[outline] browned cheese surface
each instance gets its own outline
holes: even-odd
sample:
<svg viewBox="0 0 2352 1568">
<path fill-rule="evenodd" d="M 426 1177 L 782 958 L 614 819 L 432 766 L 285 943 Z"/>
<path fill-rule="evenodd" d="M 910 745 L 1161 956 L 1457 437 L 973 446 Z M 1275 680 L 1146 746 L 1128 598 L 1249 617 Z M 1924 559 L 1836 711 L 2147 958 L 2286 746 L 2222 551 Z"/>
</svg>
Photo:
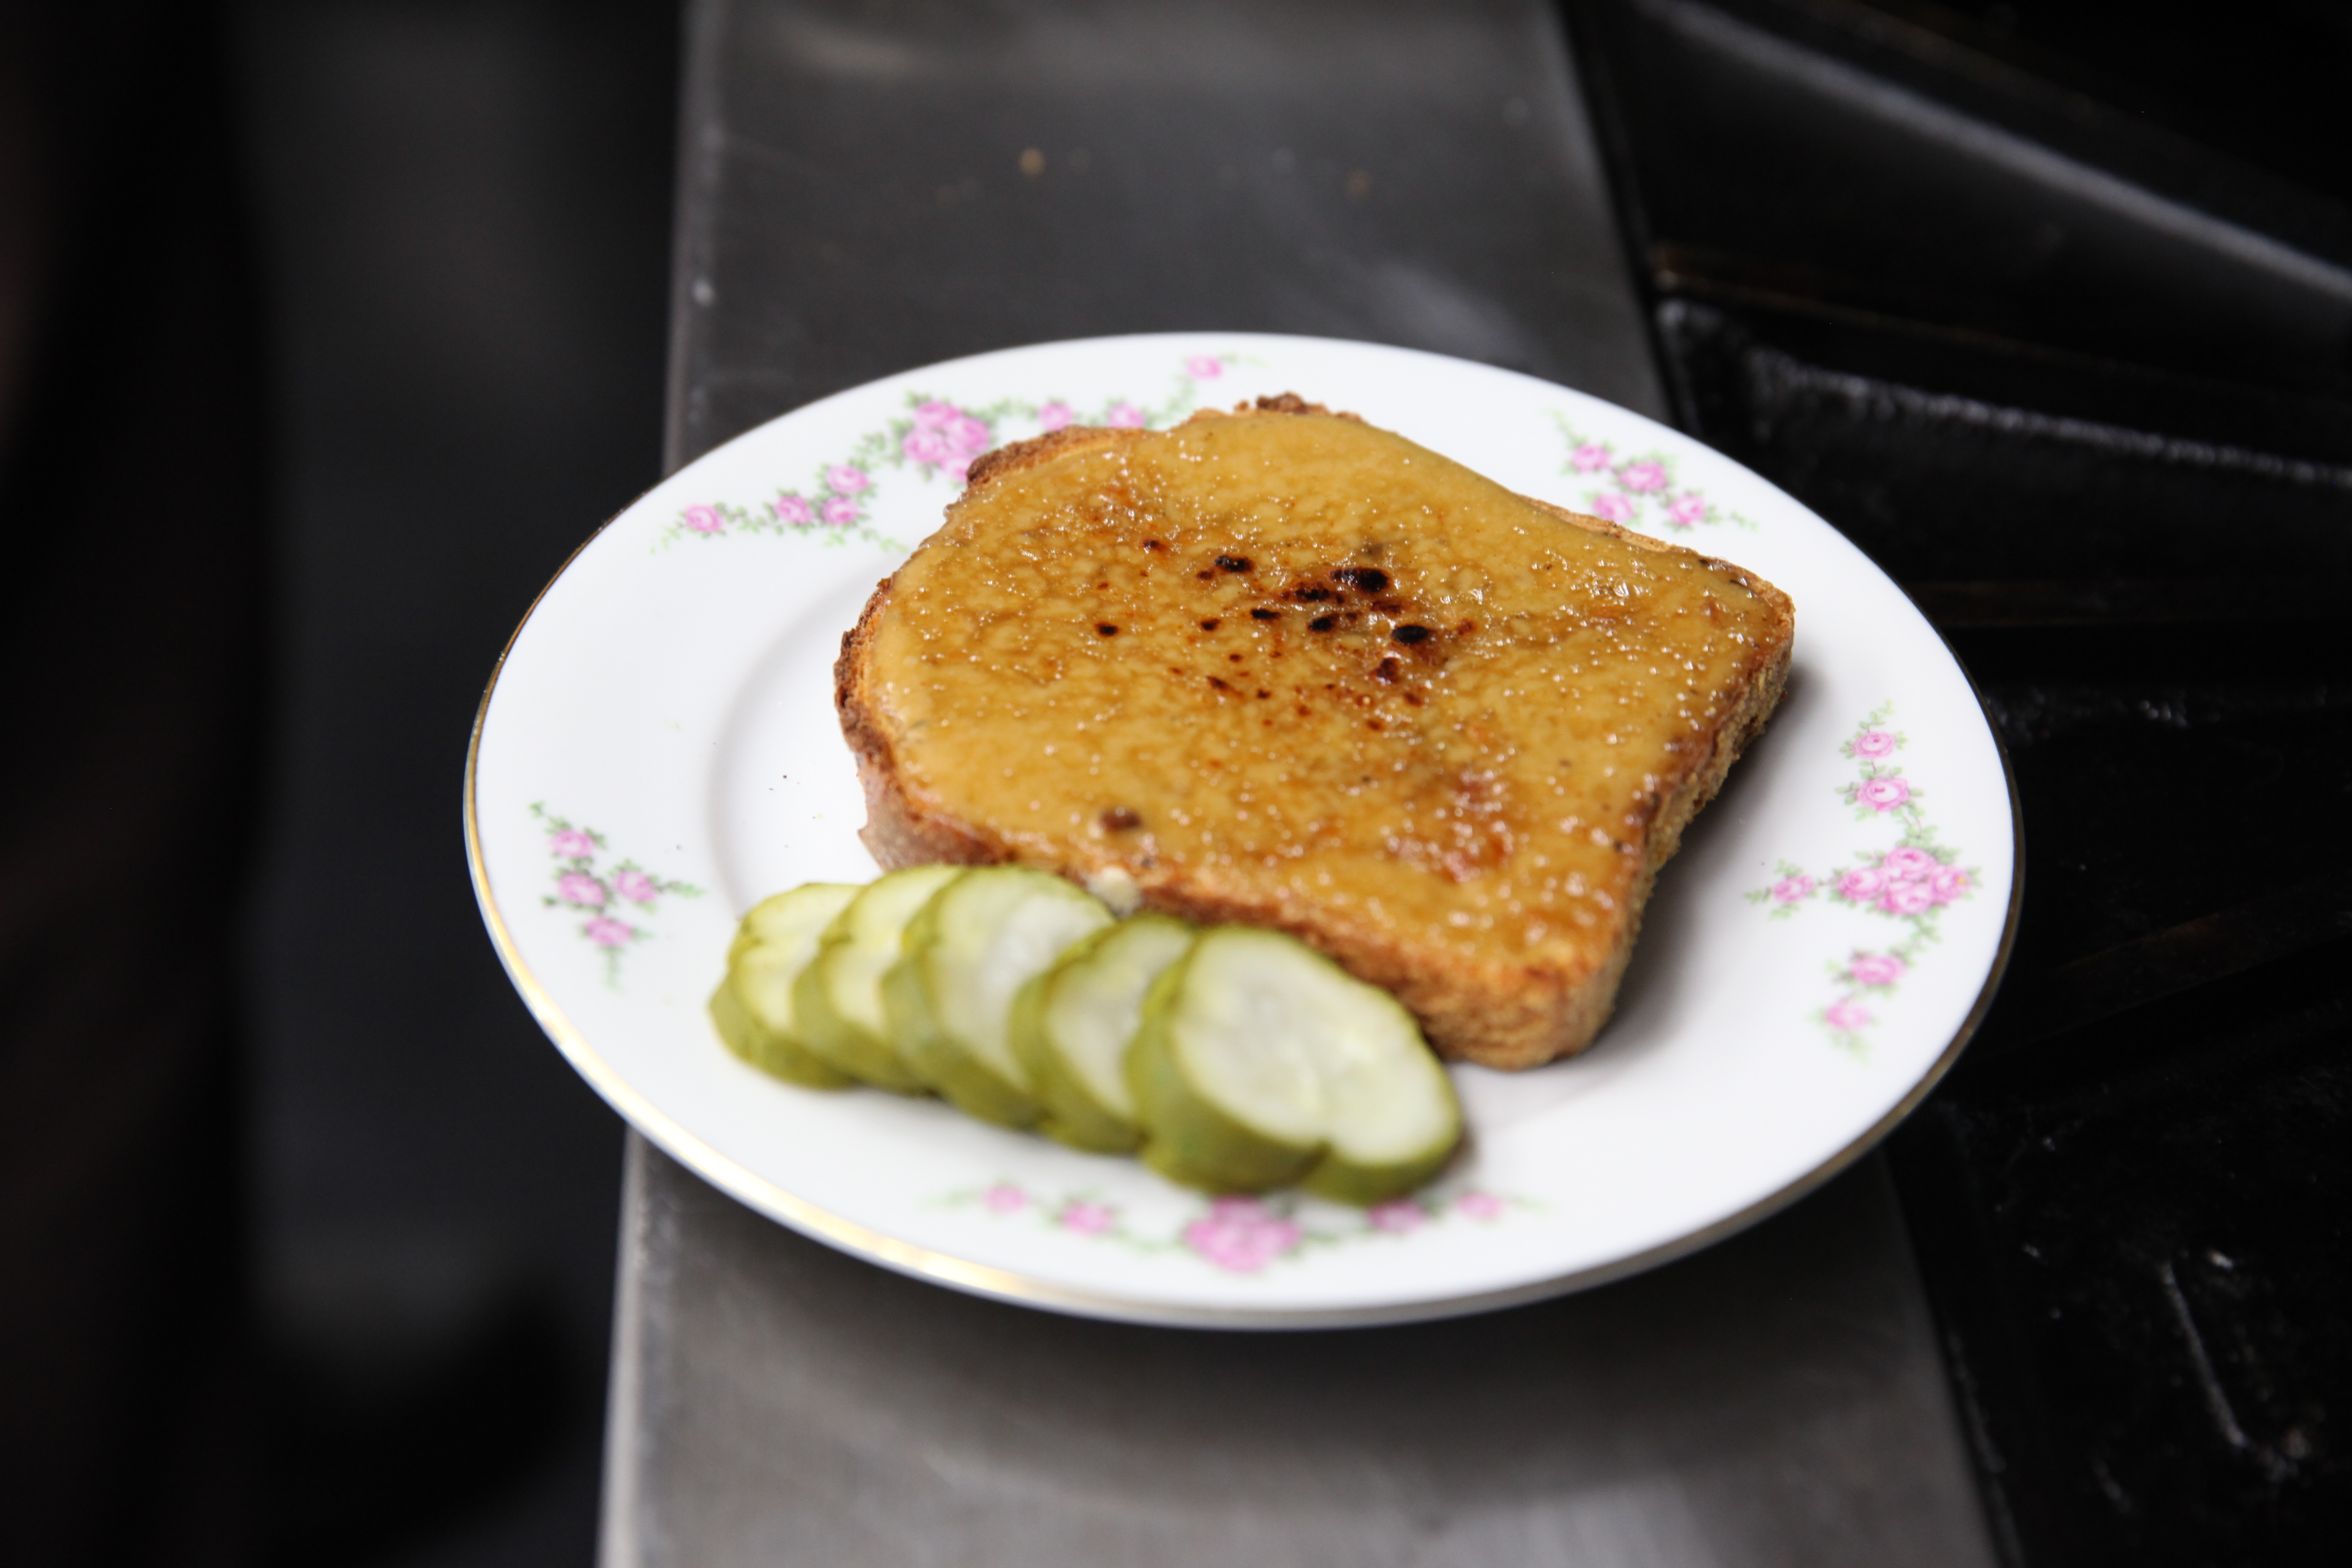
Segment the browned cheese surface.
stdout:
<svg viewBox="0 0 2352 1568">
<path fill-rule="evenodd" d="M 1077 870 L 1123 865 L 1149 889 L 1176 870 L 1286 924 L 1308 909 L 1320 930 L 1432 949 L 1475 970 L 1499 962 L 1574 982 L 1618 942 L 1642 864 L 1641 839 L 1662 790 L 1694 770 L 1755 661 L 1773 613 L 1734 568 L 1563 522 L 1464 468 L 1395 436 L 1339 417 L 1271 415 L 1223 418 L 1067 453 L 988 478 L 897 575 L 875 635 L 873 687 L 908 796 L 957 817 L 1017 858 Z"/>
</svg>

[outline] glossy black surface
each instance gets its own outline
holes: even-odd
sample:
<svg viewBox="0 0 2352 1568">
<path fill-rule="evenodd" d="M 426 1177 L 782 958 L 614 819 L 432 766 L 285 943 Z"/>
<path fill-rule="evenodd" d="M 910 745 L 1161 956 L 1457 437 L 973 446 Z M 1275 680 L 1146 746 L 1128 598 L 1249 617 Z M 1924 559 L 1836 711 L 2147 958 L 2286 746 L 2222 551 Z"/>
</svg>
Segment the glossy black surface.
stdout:
<svg viewBox="0 0 2352 1568">
<path fill-rule="evenodd" d="M 2251 166 L 2080 96 L 2093 71 L 2020 74 L 2035 61 L 1934 7 L 1823 0 L 1601 0 L 1570 7 L 1594 58 L 1679 415 L 1696 432 L 1813 504 L 1905 584 L 1969 667 L 2011 759 L 2026 826 L 2026 904 L 2009 983 L 1958 1072 L 1895 1140 L 1895 1167 L 2006 1555 L 2019 1563 L 2333 1562 L 2352 1529 L 2352 1465 L 2341 1413 L 2352 1398 L 2352 1344 L 2340 1283 L 2352 1270 L 2352 419 L 2342 373 L 2343 210 L 2336 196 Z M 2065 39 L 2032 5 L 2004 9 L 2014 33 Z M 2134 58 L 2171 59 L 2201 22 L 2186 20 Z M 2262 151 L 2262 125 L 2230 143 Z"/>
<path fill-rule="evenodd" d="M 2344 1125 L 2352 1098 L 2352 1008 L 2345 982 L 2352 947 L 2340 940 L 2053 1037 L 2046 1057 L 2029 1051 L 1978 1068 L 1924 1110 L 1896 1140 L 1896 1168 L 1948 1339 L 1948 1357 L 2011 1538 L 2027 1563 L 2278 1563 L 2336 1562 L 2352 1521 L 2342 1400 L 2352 1377 L 2341 1284 L 2352 1258 L 2342 1206 L 2352 1175 Z"/>
<path fill-rule="evenodd" d="M 1952 36 L 1932 7 L 1837 0 L 1599 0 L 1572 5 L 1606 79 L 1599 96 L 1616 124 L 1615 144 L 1640 189 L 1636 241 L 1664 287 L 1839 302 L 1902 320 L 1937 321 L 2032 342 L 2204 374 L 2263 378 L 2341 395 L 2352 368 L 2352 216 L 2342 203 L 2053 83 Z"/>
</svg>

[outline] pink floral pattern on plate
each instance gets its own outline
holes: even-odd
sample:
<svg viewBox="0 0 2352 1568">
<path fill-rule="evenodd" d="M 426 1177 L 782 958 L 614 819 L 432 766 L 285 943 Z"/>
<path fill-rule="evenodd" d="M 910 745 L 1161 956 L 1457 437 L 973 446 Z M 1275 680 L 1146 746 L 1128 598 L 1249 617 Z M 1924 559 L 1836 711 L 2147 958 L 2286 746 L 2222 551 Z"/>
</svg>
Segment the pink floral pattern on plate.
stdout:
<svg viewBox="0 0 2352 1568">
<path fill-rule="evenodd" d="M 1121 1210 L 1097 1192 L 1040 1193 L 1006 1179 L 984 1187 L 958 1192 L 940 1201 L 949 1206 L 971 1206 L 997 1218 L 1018 1216 L 1089 1241 L 1114 1243 L 1142 1253 L 1188 1255 L 1220 1271 L 1240 1275 L 1258 1274 L 1277 1264 L 1296 1262 L 1319 1250 L 1384 1240 L 1392 1242 L 1448 1222 L 1496 1223 L 1514 1209 L 1538 1208 L 1530 1200 L 1504 1197 L 1476 1187 L 1441 1185 L 1361 1210 L 1330 1210 L 1346 1215 L 1336 1224 L 1302 1205 L 1294 1194 L 1228 1195 L 1206 1199 L 1169 1234 L 1148 1233 L 1130 1226 Z"/>
<path fill-rule="evenodd" d="M 917 392 L 908 394 L 906 413 L 860 437 L 839 460 L 823 465 L 809 486 L 783 489 L 755 506 L 714 500 L 684 506 L 659 537 L 655 548 L 665 549 L 683 539 L 710 540 L 745 533 L 811 534 L 834 546 L 857 540 L 894 552 L 903 547 L 869 526 L 869 511 L 876 486 L 887 471 L 908 472 L 926 481 L 941 479 L 961 487 L 976 459 L 1007 439 L 1010 426 L 1034 425 L 1037 435 L 1080 424 L 1129 428 L 1165 427 L 1197 407 L 1203 384 L 1219 379 L 1240 355 L 1201 355 L 1186 358 L 1167 397 L 1154 405 L 1117 397 L 1086 409 L 1060 397 L 1036 403 L 1009 396 L 986 405 L 965 405 Z"/>
<path fill-rule="evenodd" d="M 1699 489 L 1677 482 L 1677 457 L 1663 450 L 1629 451 L 1581 432 L 1557 412 L 1553 416 L 1570 450 L 1561 471 L 1580 485 L 1572 505 L 1589 515 L 1638 530 L 1687 532 L 1700 526 L 1726 522 L 1753 530 L 1755 522 L 1712 501 Z"/>
<path fill-rule="evenodd" d="M 1860 947 L 1827 964 L 1837 995 L 1813 1016 L 1839 1045 L 1859 1055 L 1866 1046 L 1866 1031 L 1877 1022 L 1871 1005 L 1892 995 L 1918 963 L 1925 949 L 1938 939 L 1937 921 L 1944 907 L 1973 895 L 1980 873 L 1959 865 L 1958 853 L 1939 845 L 1921 804 L 1924 795 L 1893 759 L 1906 742 L 1902 733 L 1887 726 L 1894 708 L 1890 701 L 1865 717 L 1841 752 L 1859 767 L 1856 779 L 1836 789 L 1861 822 L 1892 825 L 1900 834 L 1893 847 L 1859 854 L 1853 863 L 1814 876 L 1792 862 L 1780 861 L 1776 881 L 1745 895 L 1752 902 L 1769 907 L 1772 919 L 1789 919 L 1818 897 L 1895 923 L 1906 934 L 1885 946 Z"/>
<path fill-rule="evenodd" d="M 698 898 L 703 889 L 649 872 L 630 858 L 600 868 L 597 863 L 609 851 L 604 835 L 545 810 L 543 803 L 533 803 L 528 809 L 545 833 L 554 891 L 541 896 L 542 905 L 579 915 L 578 933 L 603 953 L 607 984 L 618 988 L 620 960 L 625 950 L 651 935 L 644 923 L 664 897 Z"/>
</svg>

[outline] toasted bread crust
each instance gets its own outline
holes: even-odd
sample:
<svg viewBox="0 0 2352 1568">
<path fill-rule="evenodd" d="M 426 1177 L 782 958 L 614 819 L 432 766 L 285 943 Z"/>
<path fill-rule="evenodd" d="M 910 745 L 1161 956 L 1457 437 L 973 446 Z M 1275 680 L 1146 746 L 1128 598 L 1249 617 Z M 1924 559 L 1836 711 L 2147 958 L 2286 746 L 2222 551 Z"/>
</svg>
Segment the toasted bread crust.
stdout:
<svg viewBox="0 0 2352 1568">
<path fill-rule="evenodd" d="M 1549 503 L 1530 503 L 1573 526 L 1606 533 L 1639 549 L 1692 556 L 1731 574 L 1772 607 L 1769 634 L 1753 640 L 1736 695 L 1678 773 L 1661 780 L 1618 940 L 1580 972 L 1501 960 L 1470 968 L 1418 950 L 1413 942 L 1378 930 L 1330 921 L 1313 910 L 1277 907 L 1258 891 L 1206 870 L 1165 865 L 1134 876 L 1145 906 L 1202 923 L 1239 922 L 1285 930 L 1327 953 L 1359 977 L 1390 990 L 1415 1013 L 1441 1055 L 1496 1068 L 1524 1069 L 1574 1054 L 1589 1045 L 1609 1016 L 1654 879 L 1696 812 L 1718 792 L 1732 763 L 1763 729 L 1784 690 L 1793 642 L 1794 609 L 1786 594 L 1743 569 Z M 883 581 L 845 637 L 835 670 L 837 705 L 869 806 L 863 840 L 886 868 L 928 863 L 987 864 L 1030 858 L 979 826 L 961 820 L 943 803 L 919 797 L 899 764 L 872 684 L 875 631 L 889 605 L 893 580 Z M 1144 432 L 1071 427 L 991 452 L 970 470 L 967 499 L 997 478 L 1080 450 L 1139 438 Z M 1331 413 L 1288 395 L 1237 406 L 1232 413 Z M 1083 883 L 1103 869 L 1076 846 L 1063 861 L 1036 863 Z M 1193 420 L 1229 416 L 1205 410 Z"/>
</svg>

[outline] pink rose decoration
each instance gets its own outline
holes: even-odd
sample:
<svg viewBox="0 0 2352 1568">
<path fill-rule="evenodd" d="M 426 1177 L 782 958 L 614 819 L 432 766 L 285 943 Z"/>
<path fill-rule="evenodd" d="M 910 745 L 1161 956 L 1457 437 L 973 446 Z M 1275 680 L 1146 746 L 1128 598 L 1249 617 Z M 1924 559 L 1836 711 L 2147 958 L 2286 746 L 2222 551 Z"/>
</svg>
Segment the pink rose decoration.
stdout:
<svg viewBox="0 0 2352 1568">
<path fill-rule="evenodd" d="M 585 923 L 584 931 L 596 945 L 610 949 L 625 945 L 636 935 L 633 928 L 618 920 L 601 916 L 590 920 Z"/>
<path fill-rule="evenodd" d="M 1664 468 L 1656 462 L 1645 462 L 1630 465 L 1619 472 L 1619 481 L 1625 489 L 1636 492 L 1646 492 L 1664 489 L 1668 481 Z"/>
<path fill-rule="evenodd" d="M 1940 905 L 1953 901 L 1967 892 L 1971 885 L 1968 874 L 1958 867 L 1941 866 L 1928 878 L 1927 886 L 1931 900 L 1936 904 Z"/>
<path fill-rule="evenodd" d="M 1676 525 L 1686 528 L 1693 527 L 1705 520 L 1709 510 L 1706 502 L 1696 494 L 1687 494 L 1673 500 L 1667 507 L 1668 515 Z"/>
<path fill-rule="evenodd" d="M 1835 887 L 1840 897 L 1857 903 L 1867 903 L 1876 899 L 1890 883 L 1884 870 L 1871 867 L 1861 867 L 1846 872 L 1839 879 Z"/>
<path fill-rule="evenodd" d="M 1601 470 L 1609 467 L 1611 453 L 1607 447 L 1598 444 L 1589 443 L 1576 447 L 1570 458 L 1571 465 L 1577 471 L 1589 473 Z"/>
<path fill-rule="evenodd" d="M 1186 362 L 1187 372 L 1192 376 L 1199 379 L 1214 379 L 1221 375 L 1223 368 L 1221 361 L 1215 357 L 1202 355 L 1191 358 Z"/>
<path fill-rule="evenodd" d="M 1891 754 L 1897 747 L 1896 737 L 1890 732 L 1874 729 L 1863 732 L 1851 742 L 1851 751 L 1855 756 L 1867 759 L 1876 759 Z"/>
<path fill-rule="evenodd" d="M 1042 428 L 1048 432 L 1063 429 L 1070 425 L 1075 416 L 1069 405 L 1059 401 L 1046 403 L 1040 408 L 1038 416 Z"/>
<path fill-rule="evenodd" d="M 1857 954 L 1846 973 L 1857 984 L 1867 986 L 1885 986 L 1895 984 L 1907 970 L 1904 961 L 1892 954 Z"/>
<path fill-rule="evenodd" d="M 617 895 L 630 901 L 644 904 L 652 902 L 658 895 L 658 887 L 651 877 L 640 870 L 630 869 L 618 872 L 614 876 L 613 886 Z"/>
<path fill-rule="evenodd" d="M 1900 916 L 1910 916 L 1925 912 L 1935 902 L 1929 888 L 1916 882 L 1896 882 L 1888 887 L 1878 900 L 1878 907 L 1885 912 Z"/>
<path fill-rule="evenodd" d="M 1910 787 L 1903 778 L 1890 775 L 1865 780 L 1857 787 L 1856 797 L 1860 803 L 1882 813 L 1900 806 L 1911 798 Z"/>
<path fill-rule="evenodd" d="M 1098 1235 L 1111 1228 L 1115 1219 L 1114 1212 L 1106 1205 L 1082 1201 L 1070 1203 L 1060 1214 L 1059 1222 L 1065 1228 L 1085 1235 Z"/>
<path fill-rule="evenodd" d="M 862 469 L 851 465 L 836 465 L 826 469 L 825 479 L 828 487 L 838 495 L 848 496 L 858 494 L 867 489 L 871 481 L 868 475 Z"/>
<path fill-rule="evenodd" d="M 858 522 L 860 516 L 858 503 L 848 496 L 835 496 L 827 500 L 822 509 L 821 514 L 825 523 L 835 526 L 850 526 Z"/>
<path fill-rule="evenodd" d="M 1591 513 L 1606 521 L 1616 522 L 1627 522 L 1634 518 L 1638 510 L 1638 504 L 1632 498 L 1620 493 L 1609 492 L 1595 497 L 1591 503 Z"/>
<path fill-rule="evenodd" d="M 945 436 L 939 429 L 919 427 L 909 432 L 902 443 L 902 454 L 908 460 L 921 466 L 935 466 L 946 460 L 952 453 Z"/>
<path fill-rule="evenodd" d="M 960 482 L 968 479 L 968 473 L 972 458 L 966 457 L 941 464 L 941 472 L 950 478 Z"/>
<path fill-rule="evenodd" d="M 1481 1220 L 1491 1220 L 1499 1216 L 1503 1211 L 1503 1203 L 1493 1194 L 1479 1191 L 1463 1193 L 1455 1201 L 1455 1209 L 1465 1216 Z"/>
<path fill-rule="evenodd" d="M 1771 897 L 1775 901 L 1784 904 L 1792 904 L 1811 895 L 1817 884 L 1810 876 L 1798 875 L 1783 879 L 1771 888 Z"/>
<path fill-rule="evenodd" d="M 576 871 L 563 874 L 557 880 L 558 896 L 564 901 L 578 906 L 593 908 L 604 906 L 609 896 L 603 883 L 593 877 Z"/>
<path fill-rule="evenodd" d="M 1255 1272 L 1295 1248 L 1302 1236 L 1298 1226 L 1269 1211 L 1255 1198 L 1235 1196 L 1213 1200 L 1208 1215 L 1187 1226 L 1181 1234 L 1182 1242 L 1211 1264 L 1232 1272 Z"/>
<path fill-rule="evenodd" d="M 724 531 L 725 520 L 721 513 L 713 506 L 698 504 L 685 508 L 681 520 L 685 527 L 693 531 L 705 534 L 715 534 Z"/>
<path fill-rule="evenodd" d="M 993 440 L 990 427 L 981 420 L 967 415 L 961 415 L 942 432 L 953 450 L 959 455 L 976 456 L 987 449 Z"/>
<path fill-rule="evenodd" d="M 1389 1234 L 1404 1234 L 1418 1228 L 1427 1217 L 1419 1204 L 1401 1199 L 1377 1205 L 1367 1211 L 1367 1220 L 1372 1228 Z"/>
<path fill-rule="evenodd" d="M 1139 428 L 1144 425 L 1144 417 L 1140 410 L 1131 404 L 1122 401 L 1112 405 L 1106 416 L 1106 423 L 1111 427 Z"/>
<path fill-rule="evenodd" d="M 781 522 L 793 526 L 808 526 L 814 520 L 812 510 L 806 500 L 797 495 L 786 494 L 771 502 L 771 510 Z"/>
<path fill-rule="evenodd" d="M 1001 1183 L 988 1189 L 982 1194 L 981 1201 L 983 1207 L 995 1214 L 1009 1214 L 1025 1207 L 1028 1202 L 1026 1194 L 1017 1186 Z"/>
<path fill-rule="evenodd" d="M 1856 1033 L 1873 1022 L 1873 1016 L 1853 996 L 1841 999 L 1825 1009 L 1823 1018 L 1831 1028 L 1846 1033 Z"/>
<path fill-rule="evenodd" d="M 933 400 L 918 405 L 913 416 L 915 425 L 919 429 L 936 430 L 942 428 L 958 416 L 960 412 L 952 404 Z"/>
<path fill-rule="evenodd" d="M 565 829 L 551 834 L 549 840 L 551 852 L 557 857 L 569 858 L 592 858 L 597 850 L 593 837 L 585 831 L 578 829 Z"/>
<path fill-rule="evenodd" d="M 1931 873 L 1938 865 L 1933 856 L 1919 848 L 1905 846 L 1890 850 L 1882 859 L 1882 868 L 1893 878 L 1898 880 L 1916 880 Z"/>
</svg>

